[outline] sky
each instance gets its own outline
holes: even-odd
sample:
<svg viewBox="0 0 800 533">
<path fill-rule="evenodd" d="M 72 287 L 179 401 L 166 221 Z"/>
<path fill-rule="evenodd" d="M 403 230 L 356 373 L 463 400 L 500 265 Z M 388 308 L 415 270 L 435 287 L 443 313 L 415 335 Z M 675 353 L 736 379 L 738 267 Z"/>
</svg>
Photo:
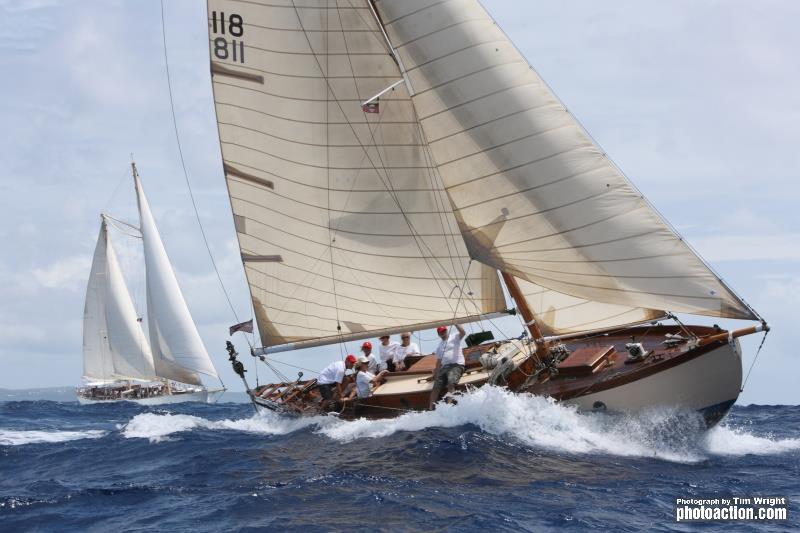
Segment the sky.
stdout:
<svg viewBox="0 0 800 533">
<path fill-rule="evenodd" d="M 200 218 L 237 316 L 230 309 L 209 260 L 184 178 L 171 114 L 162 36 L 161 5 L 158 0 L 0 0 L 0 122 L 3 132 L 0 161 L 0 388 L 78 385 L 81 376 L 82 318 L 86 283 L 102 210 L 124 220 L 136 221 L 135 200 L 129 169 L 133 154 L 165 245 L 204 343 L 229 389 L 243 388 L 226 361 L 227 326 L 250 317 L 249 297 L 240 261 L 221 166 L 208 64 L 205 5 L 201 0 L 165 0 L 166 38 L 179 138 Z M 553 90 L 630 179 L 722 277 L 773 326 L 739 403 L 800 404 L 800 361 L 793 343 L 795 308 L 800 297 L 800 216 L 796 213 L 800 181 L 800 65 L 798 61 L 800 4 L 784 0 L 624 0 L 605 1 L 483 0 L 483 4 Z M 138 309 L 143 307 L 144 291 L 137 240 L 117 233 L 115 242 Z M 276 356 L 295 365 L 317 370 L 340 355 L 338 346 Z M 745 373 L 762 337 L 743 338 Z M 248 365 L 251 383 L 256 375 L 240 333 L 234 340 Z M 501 325 L 509 334 L 520 334 L 519 323 L 512 320 Z M 434 349 L 434 335 L 424 333 L 422 350 Z M 716 320 L 724 327 L 745 327 L 743 322 Z M 262 366 L 260 380 L 271 378 Z"/>
</svg>

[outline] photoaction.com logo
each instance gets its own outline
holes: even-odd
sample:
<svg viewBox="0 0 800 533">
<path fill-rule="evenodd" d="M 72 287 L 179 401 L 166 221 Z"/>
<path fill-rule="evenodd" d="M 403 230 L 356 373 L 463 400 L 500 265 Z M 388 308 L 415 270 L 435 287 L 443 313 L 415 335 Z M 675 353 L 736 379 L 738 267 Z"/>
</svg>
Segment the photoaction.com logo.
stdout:
<svg viewBox="0 0 800 533">
<path fill-rule="evenodd" d="M 676 521 L 722 521 L 733 520 L 750 521 L 773 520 L 786 520 L 788 515 L 787 497 L 771 497 L 749 496 L 751 497 L 709 498 L 676 498 L 676 508 L 675 513 Z"/>
</svg>

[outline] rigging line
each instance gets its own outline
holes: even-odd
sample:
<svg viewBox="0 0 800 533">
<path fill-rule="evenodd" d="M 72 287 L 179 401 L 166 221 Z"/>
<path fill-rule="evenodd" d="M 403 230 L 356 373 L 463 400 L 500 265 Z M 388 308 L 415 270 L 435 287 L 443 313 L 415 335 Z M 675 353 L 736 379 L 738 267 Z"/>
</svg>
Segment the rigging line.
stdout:
<svg viewBox="0 0 800 533">
<path fill-rule="evenodd" d="M 751 373 L 755 365 L 759 355 L 762 349 L 769 331 L 769 330 L 765 331 L 765 332 L 753 361 L 751 364 L 744 381 L 740 390 L 740 392 L 743 392 L 748 381 Z"/>
<path fill-rule="evenodd" d="M 277 363 L 290 367 L 314 373 L 315 374 L 319 374 L 319 371 L 295 365 L 279 360 L 272 358 L 267 359 L 266 356 L 264 362 L 267 365 L 267 361 L 271 361 Z M 273 366 L 268 364 L 271 368 Z"/>
<path fill-rule="evenodd" d="M 407 215 L 400 202 L 395 190 L 391 185 L 391 181 L 388 175 L 389 171 L 386 167 L 375 139 L 375 132 L 371 130 L 371 146 L 375 147 L 376 153 L 384 171 L 386 172 L 386 176 L 383 176 L 375 163 L 369 155 L 367 147 L 362 143 L 345 110 L 342 108 L 341 101 L 337 98 L 328 78 L 323 74 L 322 79 L 324 80 L 346 122 L 377 175 L 381 180 L 389 195 L 394 201 L 412 233 L 418 234 Z M 300 26 L 303 32 L 310 49 L 314 50 L 304 27 L 296 5 L 293 0 L 292 4 Z M 353 67 L 348 54 L 348 59 L 351 69 L 351 77 L 354 82 L 357 94 L 360 102 L 360 97 Z M 322 66 L 315 54 L 314 58 L 320 71 L 323 72 Z M 415 242 L 421 253 L 423 252 L 420 242 L 415 235 Z M 440 287 L 440 291 L 445 295 L 444 291 Z"/>
<path fill-rule="evenodd" d="M 358 100 L 361 101 L 362 99 L 352 62 L 341 16 L 341 11 L 337 5 L 336 11 L 341 30 L 341 33 L 343 42 L 353 84 Z M 383 119 L 386 113 L 379 115 L 373 128 L 370 123 L 366 123 L 372 144 L 379 156 L 378 145 L 376 139 L 376 135 L 380 130 Z M 379 309 L 384 312 L 384 316 L 388 318 L 392 318 L 392 314 L 384 310 L 382 305 L 374 300 L 366 290 L 364 295 Z M 364 161 L 364 160 L 368 158 L 368 150 L 364 149 L 363 145 L 354 128 L 351 127 L 355 138 L 358 143 L 362 145 L 362 149 L 364 153 L 359 164 L 360 168 Z M 351 194 L 346 197 L 345 208 L 349 201 Z M 336 101 L 336 98 L 331 88 L 330 93 Z M 341 219 L 335 231 L 338 232 L 339 227 L 341 224 Z M 347 115 L 343 113 L 345 120 L 349 122 Z M 379 178 L 383 182 L 379 172 L 375 169 Z M 347 257 L 342 257 L 343 262 L 347 261 Z M 356 174 L 356 178 L 361 171 L 361 167 Z M 354 180 L 351 189 L 355 186 L 355 178 Z M 362 17 L 362 21 L 366 26 L 367 24 Z M 399 201 L 396 202 L 399 208 Z M 413 236 L 413 229 L 410 228 Z M 385 182 L 383 187 L 386 187 Z M 337 316 L 338 314 L 338 307 L 337 309 Z"/>
<path fill-rule="evenodd" d="M 338 296 L 336 284 L 336 274 L 334 260 L 336 236 L 332 228 L 331 209 L 331 125 L 329 121 L 330 115 L 330 88 L 326 85 L 325 90 L 326 94 L 325 103 L 326 119 L 325 130 L 327 194 L 328 230 L 329 237 L 328 248 L 330 256 L 331 285 L 333 293 L 337 332 L 340 338 L 338 345 L 341 359 L 345 359 L 344 347 L 339 309 Z M 327 76 L 330 71 L 330 47 L 329 24 L 329 14 L 326 10 L 325 15 L 324 30 L 325 70 L 322 76 Z M 316 57 L 313 47 L 310 46 L 310 53 Z M 336 9 L 338 15 L 339 11 L 337 2 Z"/>
<path fill-rule="evenodd" d="M 371 140 L 376 149 L 378 159 L 386 173 L 385 179 L 378 168 L 375 163 L 369 155 L 367 149 L 361 141 L 346 112 L 342 107 L 341 102 L 336 98 L 336 94 L 328 79 L 316 54 L 312 54 L 328 89 L 333 96 L 336 103 L 347 123 L 361 147 L 365 152 L 369 161 L 379 178 L 384 182 L 384 186 L 392 199 L 393 199 L 413 234 L 418 233 L 411 222 L 402 206 L 389 178 L 389 171 L 386 167 L 375 140 L 374 133 Z M 296 3 L 292 0 L 292 5 L 300 27 L 303 32 L 310 50 L 314 51 L 309 37 L 305 29 L 297 7 Z M 421 243 L 418 237 L 414 235 L 415 243 L 421 252 L 426 265 L 433 275 L 433 271 L 428 260 L 424 255 L 422 248 L 423 245 L 430 250 L 424 242 Z M 437 280 L 436 284 L 443 296 L 447 297 L 446 293 Z M 355 74 L 351 64 L 351 77 L 355 80 Z M 447 272 L 441 264 L 439 263 L 440 268 Z M 356 83 L 356 90 L 358 96 L 358 87 Z M 458 281 L 455 277 L 450 281 Z"/>
<path fill-rule="evenodd" d="M 179 132 L 175 110 L 168 57 L 166 33 L 164 0 L 160 0 L 161 16 L 162 38 L 164 54 L 166 77 L 168 88 L 170 107 L 178 151 L 185 180 L 191 201 L 201 234 L 211 262 L 222 290 L 229 306 L 236 321 L 238 323 L 239 319 L 227 290 L 224 284 L 215 260 L 211 251 L 206 234 L 199 213 L 191 186 L 179 136 Z"/>
<path fill-rule="evenodd" d="M 105 206 L 104 205 L 103 211 L 106 211 L 120 189 L 123 183 L 124 183 L 128 180 L 126 179 L 130 172 L 130 166 L 126 165 L 125 169 L 110 197 L 108 199 Z"/>
<path fill-rule="evenodd" d="M 450 258 L 451 265 L 455 274 L 457 264 L 463 269 L 463 263 L 454 259 L 458 254 L 458 241 L 456 235 L 456 229 L 460 236 L 460 230 L 457 226 L 453 229 L 453 222 L 455 218 L 455 213 L 451 208 L 450 212 L 453 212 L 453 219 L 447 216 L 446 205 L 450 203 L 449 197 L 442 178 L 441 173 L 433 155 L 427 136 L 422 126 L 415 106 L 412 100 L 412 112 L 417 125 L 417 130 L 419 135 L 428 167 L 428 172 L 432 189 L 435 189 L 434 198 L 437 203 L 441 202 L 440 222 L 443 234 L 447 233 L 446 229 L 450 230 L 450 237 L 445 236 L 445 241 Z M 479 315 L 481 313 L 481 309 L 470 295 L 470 299 Z M 469 271 L 469 265 L 464 271 L 465 277 Z M 444 221 L 447 221 L 447 228 L 444 227 Z M 450 249 L 451 242 L 455 253 Z M 495 324 L 490 318 L 489 322 L 493 325 Z M 500 328 L 496 329 L 505 335 Z M 437 185 L 441 185 L 439 189 L 436 189 Z"/>
</svg>

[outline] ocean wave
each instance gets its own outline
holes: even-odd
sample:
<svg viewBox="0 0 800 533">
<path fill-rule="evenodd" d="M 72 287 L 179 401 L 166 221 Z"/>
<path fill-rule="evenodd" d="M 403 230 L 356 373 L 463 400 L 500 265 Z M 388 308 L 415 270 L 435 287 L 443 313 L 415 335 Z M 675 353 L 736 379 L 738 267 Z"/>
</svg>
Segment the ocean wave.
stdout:
<svg viewBox="0 0 800 533">
<path fill-rule="evenodd" d="M 726 425 L 722 425 L 711 430 L 706 437 L 707 450 L 714 455 L 731 456 L 756 455 L 773 455 L 800 450 L 800 438 L 789 438 L 779 439 L 771 436 L 763 437 L 752 435 L 743 429 Z"/>
<path fill-rule="evenodd" d="M 135 416 L 126 424 L 120 427 L 125 438 L 145 438 L 154 443 L 168 440 L 172 435 L 197 429 L 224 430 L 229 430 L 270 435 L 284 435 L 311 426 L 322 426 L 335 420 L 328 417 L 292 418 L 282 417 L 273 413 L 260 413 L 250 418 L 235 420 L 224 420 L 214 421 L 192 415 L 143 413 Z"/>
<path fill-rule="evenodd" d="M 72 431 L 12 430 L 4 429 L 0 429 L 0 446 L 15 446 L 28 444 L 45 443 L 56 443 L 84 439 L 94 439 L 103 437 L 107 432 L 100 430 Z"/>
<path fill-rule="evenodd" d="M 800 450 L 800 439 L 777 439 L 770 436 L 756 436 L 742 429 L 720 426 L 707 431 L 699 414 L 661 407 L 629 415 L 579 412 L 574 406 L 557 403 L 550 399 L 524 394 L 515 394 L 497 387 L 484 387 L 460 396 L 457 405 L 441 405 L 434 411 L 410 412 L 393 419 L 344 421 L 332 416 L 289 418 L 268 412 L 244 419 L 215 421 L 192 415 L 147 413 L 136 415 L 121 430 L 125 438 L 145 438 L 154 443 L 169 439 L 172 435 L 197 429 L 238 431 L 270 435 L 283 435 L 307 428 L 343 444 L 357 440 L 387 437 L 399 432 L 413 432 L 431 428 L 445 428 L 472 425 L 487 433 L 530 447 L 571 454 L 604 454 L 631 457 L 651 457 L 673 462 L 690 463 L 701 461 L 710 457 L 753 454 L 777 454 Z"/>
</svg>

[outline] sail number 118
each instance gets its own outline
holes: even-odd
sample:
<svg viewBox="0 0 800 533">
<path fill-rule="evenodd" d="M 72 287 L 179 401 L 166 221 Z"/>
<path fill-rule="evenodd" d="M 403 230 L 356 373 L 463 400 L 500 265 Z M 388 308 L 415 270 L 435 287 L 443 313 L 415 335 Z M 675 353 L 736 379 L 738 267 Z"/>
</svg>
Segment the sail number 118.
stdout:
<svg viewBox="0 0 800 533">
<path fill-rule="evenodd" d="M 226 19 L 226 13 L 222 12 L 212 11 L 210 24 L 212 33 L 221 35 L 213 39 L 213 54 L 217 59 L 226 60 L 230 60 L 244 64 L 245 60 L 244 52 L 245 50 L 243 38 L 244 32 L 244 22 L 242 16 L 237 14 L 228 14 Z M 234 37 L 238 37 L 241 39 L 227 39 L 227 35 Z"/>
</svg>

